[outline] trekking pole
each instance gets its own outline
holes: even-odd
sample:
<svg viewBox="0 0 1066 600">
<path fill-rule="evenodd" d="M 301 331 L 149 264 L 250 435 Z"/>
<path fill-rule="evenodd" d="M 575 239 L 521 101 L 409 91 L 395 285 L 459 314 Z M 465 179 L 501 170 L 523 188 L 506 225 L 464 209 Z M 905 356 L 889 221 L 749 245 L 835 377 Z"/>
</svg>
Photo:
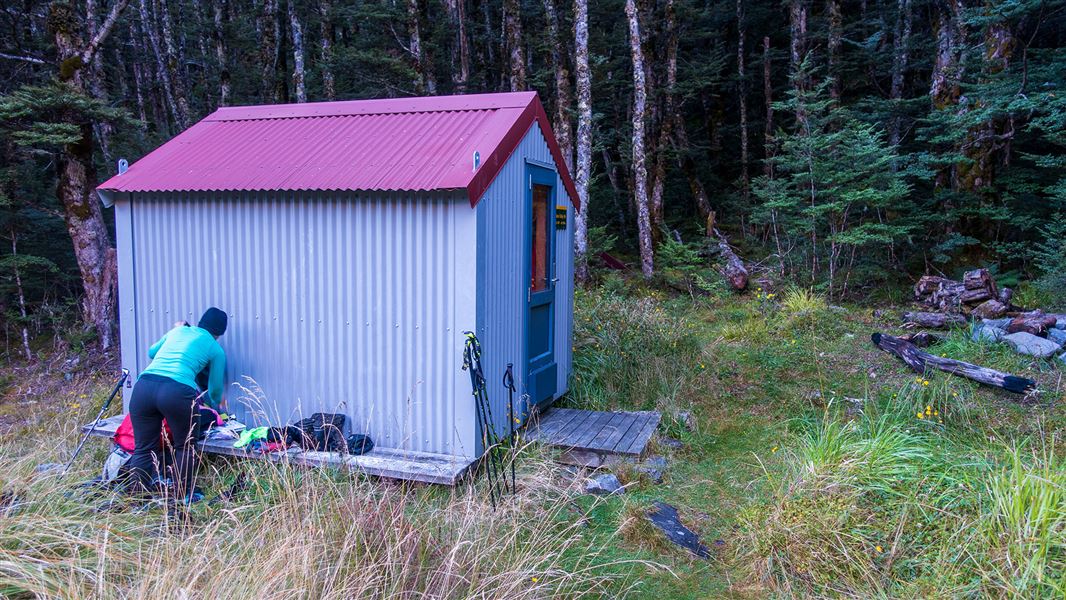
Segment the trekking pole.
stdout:
<svg viewBox="0 0 1066 600">
<path fill-rule="evenodd" d="M 60 475 L 65 474 L 69 469 L 80 453 L 88 439 L 94 432 L 102 416 L 128 378 L 130 373 L 128 369 L 123 368 L 121 376 L 98 413 L 93 423 L 82 439 Z"/>
<path fill-rule="evenodd" d="M 514 397 L 515 387 L 513 373 L 513 363 L 508 363 L 503 378 L 503 386 L 508 389 L 509 422 L 510 430 L 509 437 L 509 441 L 511 448 L 511 492 L 516 494 L 515 462 L 517 455 L 515 428 L 516 421 L 514 407 Z"/>
<path fill-rule="evenodd" d="M 478 423 L 482 430 L 482 439 L 487 455 L 486 473 L 489 481 L 490 500 L 494 509 L 496 508 L 497 482 L 496 470 L 491 451 L 492 447 L 490 436 L 491 429 L 484 408 L 484 397 L 482 393 L 484 389 L 484 381 L 480 366 L 480 346 L 475 335 L 470 331 L 464 332 L 466 339 L 464 350 L 464 356 L 463 369 L 470 372 L 472 391 L 475 401 L 475 410 Z"/>
</svg>

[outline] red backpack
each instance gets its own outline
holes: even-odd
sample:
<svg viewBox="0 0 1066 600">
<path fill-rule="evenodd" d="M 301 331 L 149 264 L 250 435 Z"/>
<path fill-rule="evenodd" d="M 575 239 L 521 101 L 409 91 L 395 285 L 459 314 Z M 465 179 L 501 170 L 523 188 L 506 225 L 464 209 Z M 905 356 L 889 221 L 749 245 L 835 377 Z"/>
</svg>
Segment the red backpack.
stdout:
<svg viewBox="0 0 1066 600">
<path fill-rule="evenodd" d="M 114 435 L 113 440 L 117 445 L 127 452 L 132 453 L 135 448 L 134 434 L 130 415 L 126 414 L 123 420 Z M 168 425 L 164 419 L 163 424 L 166 437 L 172 438 L 173 435 Z M 163 432 L 161 432 L 161 445 L 163 445 Z"/>
</svg>

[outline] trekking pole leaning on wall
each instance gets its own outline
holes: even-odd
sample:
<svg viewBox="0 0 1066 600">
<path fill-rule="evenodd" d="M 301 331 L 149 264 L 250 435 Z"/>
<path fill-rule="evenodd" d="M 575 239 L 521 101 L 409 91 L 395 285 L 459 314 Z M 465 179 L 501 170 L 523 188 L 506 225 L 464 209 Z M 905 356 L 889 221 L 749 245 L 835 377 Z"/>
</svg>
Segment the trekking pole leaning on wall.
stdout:
<svg viewBox="0 0 1066 600">
<path fill-rule="evenodd" d="M 506 474 L 498 453 L 500 440 L 495 430 L 482 367 L 480 343 L 474 332 L 464 332 L 466 336 L 464 351 L 463 369 L 470 372 L 478 424 L 481 429 L 481 437 L 487 462 L 486 469 L 489 482 L 490 499 L 494 508 L 507 488 Z"/>
<path fill-rule="evenodd" d="M 123 385 L 129 377 L 130 373 L 128 369 L 123 368 L 121 375 L 110 394 L 98 413 L 94 421 L 79 443 L 75 451 L 63 469 L 61 475 L 67 472 L 80 453 L 88 439 L 94 432 L 99 423 L 102 416 L 109 406 Z"/>
<path fill-rule="evenodd" d="M 515 427 L 518 420 L 515 415 L 514 404 L 514 394 L 516 390 L 514 382 L 513 371 L 513 363 L 508 363 L 503 378 L 503 385 L 508 391 L 508 417 L 510 430 L 509 434 L 511 479 L 511 489 L 512 493 L 516 492 L 515 463 L 517 456 L 516 431 Z"/>
</svg>

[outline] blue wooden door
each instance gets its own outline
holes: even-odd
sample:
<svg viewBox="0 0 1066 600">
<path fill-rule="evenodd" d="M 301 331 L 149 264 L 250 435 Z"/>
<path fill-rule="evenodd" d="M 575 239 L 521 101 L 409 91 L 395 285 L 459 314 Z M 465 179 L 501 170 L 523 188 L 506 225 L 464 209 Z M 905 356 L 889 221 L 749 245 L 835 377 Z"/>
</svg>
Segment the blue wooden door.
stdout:
<svg viewBox="0 0 1066 600">
<path fill-rule="evenodd" d="M 539 166 L 527 165 L 527 217 L 525 246 L 527 250 L 527 299 L 528 303 L 525 325 L 527 356 L 527 391 L 532 405 L 546 404 L 553 399 L 556 391 L 557 367 L 554 351 L 556 269 L 555 220 L 556 177 L 555 172 Z"/>
</svg>

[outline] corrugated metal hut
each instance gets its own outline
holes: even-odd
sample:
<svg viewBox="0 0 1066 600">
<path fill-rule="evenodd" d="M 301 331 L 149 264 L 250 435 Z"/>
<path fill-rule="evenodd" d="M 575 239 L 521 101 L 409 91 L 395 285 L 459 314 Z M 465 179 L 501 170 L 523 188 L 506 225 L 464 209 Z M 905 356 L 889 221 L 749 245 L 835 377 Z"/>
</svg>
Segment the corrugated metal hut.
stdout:
<svg viewBox="0 0 1066 600">
<path fill-rule="evenodd" d="M 228 405 L 245 423 L 284 424 L 316 412 L 346 412 L 355 431 L 369 433 L 379 448 L 466 465 L 481 453 L 469 375 L 461 369 L 465 330 L 475 330 L 482 343 L 492 411 L 500 431 L 506 431 L 507 395 L 501 381 L 507 362 L 515 365 L 518 413 L 550 403 L 568 390 L 573 322 L 573 243 L 576 191 L 537 95 L 533 92 L 221 108 L 98 187 L 103 202 L 115 206 L 123 366 L 137 374 L 148 365 L 147 348 L 178 319 L 194 320 L 205 307 L 216 305 L 230 313 L 230 328 L 221 341 L 227 353 Z"/>
</svg>

